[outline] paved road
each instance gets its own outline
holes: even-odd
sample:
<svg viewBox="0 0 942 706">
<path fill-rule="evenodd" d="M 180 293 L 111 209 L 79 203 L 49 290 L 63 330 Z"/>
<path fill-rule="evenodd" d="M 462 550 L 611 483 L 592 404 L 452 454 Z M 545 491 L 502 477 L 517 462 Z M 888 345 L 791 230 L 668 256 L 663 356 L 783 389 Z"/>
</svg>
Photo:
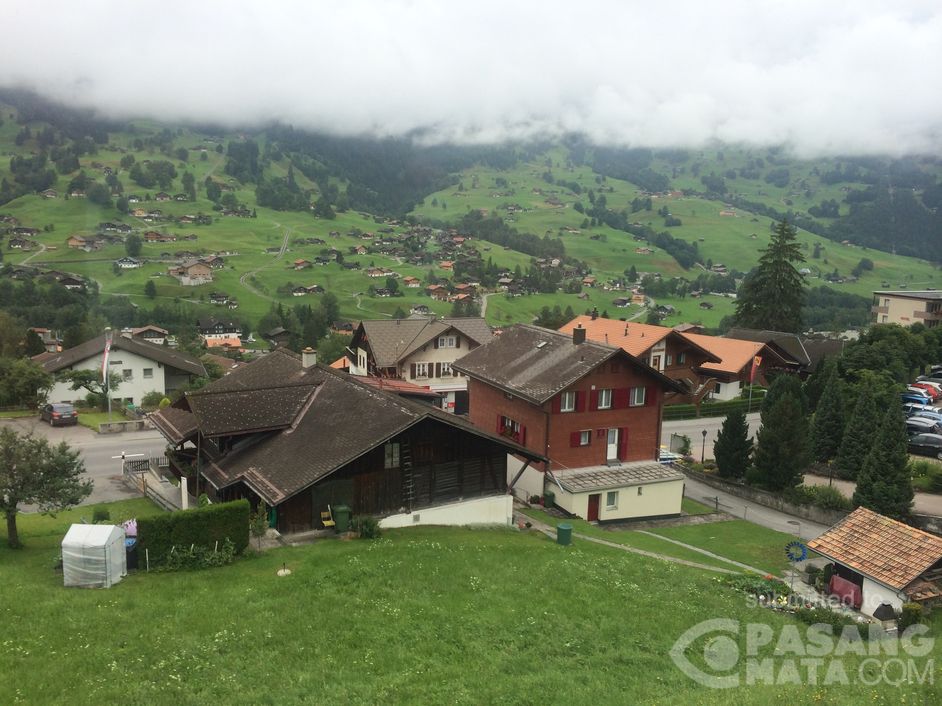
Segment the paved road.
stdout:
<svg viewBox="0 0 942 706">
<path fill-rule="evenodd" d="M 707 459 L 714 458 L 713 447 L 718 433 L 726 417 L 706 417 L 689 420 L 665 421 L 662 426 L 662 445 L 670 444 L 671 434 L 686 435 L 691 439 L 691 453 L 695 459 L 700 460 L 701 454 Z M 754 439 L 760 427 L 758 411 L 747 415 L 750 436 Z M 702 432 L 707 431 L 705 442 Z"/>
<path fill-rule="evenodd" d="M 816 537 L 826 530 L 827 526 L 802 519 L 798 520 L 792 516 L 714 488 L 688 477 L 685 481 L 685 495 L 691 499 L 715 507 L 718 498 L 718 509 L 740 518 L 780 532 L 797 535 L 806 540 Z"/>
<path fill-rule="evenodd" d="M 942 516 L 942 495 L 917 492 L 914 499 L 914 509 L 917 514 L 922 514 Z M 847 497 L 852 497 L 857 483 L 852 481 L 833 479 L 832 484 Z M 806 473 L 804 480 L 804 485 L 829 485 L 829 478 Z"/>
<path fill-rule="evenodd" d="M 124 484 L 121 475 L 121 461 L 112 457 L 124 451 L 128 454 L 143 454 L 147 457 L 162 455 L 167 443 L 158 432 L 151 430 L 100 435 L 82 426 L 50 428 L 48 424 L 39 422 L 37 417 L 12 420 L 0 420 L 0 426 L 10 427 L 21 433 L 31 431 L 47 438 L 54 444 L 64 440 L 72 447 L 80 451 L 88 476 L 94 483 L 93 493 L 82 504 L 93 504 L 140 496 Z"/>
</svg>

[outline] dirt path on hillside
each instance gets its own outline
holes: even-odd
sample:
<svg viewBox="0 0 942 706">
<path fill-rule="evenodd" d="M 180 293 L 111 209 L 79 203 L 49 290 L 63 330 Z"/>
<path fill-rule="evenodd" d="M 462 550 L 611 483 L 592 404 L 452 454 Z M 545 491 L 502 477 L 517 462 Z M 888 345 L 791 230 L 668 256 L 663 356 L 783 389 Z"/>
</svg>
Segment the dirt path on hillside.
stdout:
<svg viewBox="0 0 942 706">
<path fill-rule="evenodd" d="M 277 262 L 282 260 L 287 251 L 290 237 L 291 229 L 286 227 L 282 244 L 278 252 L 271 261 L 253 270 L 248 271 L 240 276 L 239 284 L 257 296 L 272 302 L 276 301 L 274 298 L 261 292 L 253 286 L 247 280 L 259 272 Z M 280 223 L 274 222 L 275 227 L 283 227 Z"/>
</svg>

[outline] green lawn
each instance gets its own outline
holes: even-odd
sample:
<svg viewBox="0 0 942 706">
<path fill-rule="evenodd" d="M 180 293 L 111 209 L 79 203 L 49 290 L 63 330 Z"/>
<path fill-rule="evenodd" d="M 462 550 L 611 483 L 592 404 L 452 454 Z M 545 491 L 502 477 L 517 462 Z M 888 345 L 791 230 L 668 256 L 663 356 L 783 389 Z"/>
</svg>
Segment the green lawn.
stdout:
<svg viewBox="0 0 942 706">
<path fill-rule="evenodd" d="M 714 512 L 714 509 L 708 506 L 685 497 L 682 500 L 682 512 L 688 515 L 696 515 L 709 514 Z"/>
<path fill-rule="evenodd" d="M 27 409 L 25 410 L 14 410 L 0 411 L 0 419 L 9 419 L 31 417 L 37 416 L 37 413 L 35 409 Z"/>
<path fill-rule="evenodd" d="M 585 542 L 562 548 L 539 533 L 502 529 L 419 528 L 386 532 L 379 541 L 332 541 L 250 555 L 231 566 L 197 573 L 135 574 L 109 590 L 66 589 L 51 565 L 67 524 L 91 510 L 83 507 L 53 519 L 30 515 L 19 519 L 27 549 L 15 552 L 0 546 L 0 605 L 5 631 L 0 646 L 0 674 L 16 676 L 0 680 L 0 703 L 176 703 L 459 703 L 603 703 L 794 704 L 932 703 L 941 697 L 937 686 L 749 686 L 730 691 L 705 689 L 676 669 L 667 653 L 684 632 L 707 619 L 724 618 L 769 624 L 776 631 L 792 622 L 789 617 L 753 607 L 706 572 L 672 565 Z M 110 505 L 113 520 L 156 512 L 143 500 Z M 701 643 L 694 643 L 689 659 L 702 665 Z M 844 663 L 855 669 L 863 657 L 849 656 Z M 287 565 L 292 576 L 279 578 L 275 570 Z M 772 656 L 768 646 L 758 656 Z"/>
</svg>

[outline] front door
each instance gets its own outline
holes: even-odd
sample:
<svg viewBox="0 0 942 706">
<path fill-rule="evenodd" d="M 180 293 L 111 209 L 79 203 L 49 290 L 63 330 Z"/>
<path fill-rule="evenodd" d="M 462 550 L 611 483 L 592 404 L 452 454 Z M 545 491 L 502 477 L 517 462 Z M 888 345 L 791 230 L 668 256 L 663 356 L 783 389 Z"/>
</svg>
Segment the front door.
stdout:
<svg viewBox="0 0 942 706">
<path fill-rule="evenodd" d="M 587 521 L 598 521 L 599 515 L 600 500 L 601 494 L 590 494 L 588 498 L 588 504 Z"/>
<path fill-rule="evenodd" d="M 607 431 L 607 436 L 606 459 L 607 462 L 613 462 L 618 460 L 618 428 L 609 428 Z"/>
</svg>

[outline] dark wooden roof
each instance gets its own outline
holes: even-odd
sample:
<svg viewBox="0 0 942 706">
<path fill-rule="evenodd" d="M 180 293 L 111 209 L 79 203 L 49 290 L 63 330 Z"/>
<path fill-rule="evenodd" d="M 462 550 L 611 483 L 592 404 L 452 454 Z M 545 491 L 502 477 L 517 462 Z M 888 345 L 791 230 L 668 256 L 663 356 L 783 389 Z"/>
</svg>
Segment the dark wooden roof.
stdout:
<svg viewBox="0 0 942 706">
<path fill-rule="evenodd" d="M 395 366 L 397 362 L 441 335 L 447 334 L 451 330 L 455 330 L 477 344 L 484 344 L 494 336 L 483 318 L 446 318 L 438 319 L 420 317 L 396 320 L 365 320 L 360 322 L 360 327 L 354 339 L 365 334 L 377 366 L 383 368 Z"/>
<path fill-rule="evenodd" d="M 163 364 L 197 376 L 204 376 L 206 372 L 200 360 L 186 353 L 139 339 L 118 335 L 114 335 L 112 343 L 112 356 L 114 351 L 123 350 L 154 360 Z M 43 369 L 47 372 L 54 373 L 67 368 L 103 352 L 105 345 L 105 334 L 42 360 Z"/>
<path fill-rule="evenodd" d="M 453 364 L 453 369 L 484 381 L 536 404 L 542 404 L 589 373 L 601 364 L 613 358 L 619 358 L 634 366 L 638 371 L 654 379 L 668 390 L 682 391 L 681 386 L 618 347 L 590 341 L 575 344 L 572 336 L 535 326 L 519 324 L 507 329 L 497 338 L 465 355 Z"/>
<path fill-rule="evenodd" d="M 739 339 L 776 345 L 784 355 L 785 359 L 791 358 L 790 363 L 805 367 L 811 365 L 811 359 L 798 335 L 791 333 L 766 330 L 759 330 L 740 328 L 731 328 L 726 334 L 727 338 Z"/>
</svg>

